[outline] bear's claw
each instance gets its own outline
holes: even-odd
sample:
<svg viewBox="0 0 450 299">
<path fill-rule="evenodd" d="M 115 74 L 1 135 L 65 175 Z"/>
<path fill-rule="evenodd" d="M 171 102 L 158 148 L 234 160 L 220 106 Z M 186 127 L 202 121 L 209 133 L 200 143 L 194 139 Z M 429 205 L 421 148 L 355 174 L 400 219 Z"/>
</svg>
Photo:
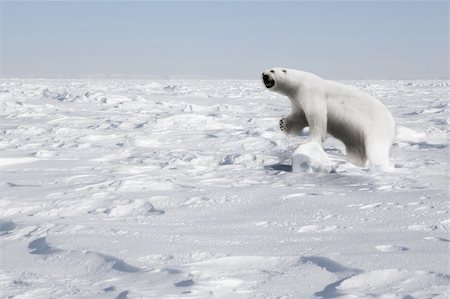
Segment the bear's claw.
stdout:
<svg viewBox="0 0 450 299">
<path fill-rule="evenodd" d="M 279 125 L 281 131 L 286 131 L 287 127 L 286 129 L 286 123 L 284 118 L 282 118 L 281 120 L 280 118 Z"/>
</svg>

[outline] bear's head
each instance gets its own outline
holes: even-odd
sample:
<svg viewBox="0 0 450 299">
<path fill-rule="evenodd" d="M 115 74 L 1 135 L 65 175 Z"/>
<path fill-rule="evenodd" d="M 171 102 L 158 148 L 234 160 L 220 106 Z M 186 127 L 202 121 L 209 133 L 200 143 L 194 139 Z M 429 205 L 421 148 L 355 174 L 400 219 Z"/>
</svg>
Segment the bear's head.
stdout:
<svg viewBox="0 0 450 299">
<path fill-rule="evenodd" d="M 289 95 L 293 93 L 298 87 L 298 81 L 295 80 L 294 70 L 283 68 L 278 67 L 272 68 L 267 70 L 262 73 L 262 79 L 265 86 L 272 91 L 278 92 L 285 95 Z"/>
</svg>

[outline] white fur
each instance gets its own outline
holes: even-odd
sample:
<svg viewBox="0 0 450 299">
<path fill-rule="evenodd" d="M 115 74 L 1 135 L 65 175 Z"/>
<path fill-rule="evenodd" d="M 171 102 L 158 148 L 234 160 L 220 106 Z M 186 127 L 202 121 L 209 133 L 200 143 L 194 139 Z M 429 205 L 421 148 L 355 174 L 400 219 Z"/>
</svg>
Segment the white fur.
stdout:
<svg viewBox="0 0 450 299">
<path fill-rule="evenodd" d="M 298 135 L 304 127 L 309 126 L 309 140 L 321 143 L 327 138 L 327 132 L 345 143 L 348 161 L 359 166 L 366 166 L 367 159 L 372 166 L 388 167 L 389 163 L 389 151 L 394 138 L 395 127 L 393 118 L 389 110 L 378 100 L 354 88 L 323 79 L 313 74 L 293 69 L 279 68 L 267 69 L 263 74 L 274 80 L 274 85 L 268 89 L 285 95 L 291 100 L 292 108 L 291 113 L 285 118 L 280 121 L 280 127 L 289 135 Z"/>
</svg>

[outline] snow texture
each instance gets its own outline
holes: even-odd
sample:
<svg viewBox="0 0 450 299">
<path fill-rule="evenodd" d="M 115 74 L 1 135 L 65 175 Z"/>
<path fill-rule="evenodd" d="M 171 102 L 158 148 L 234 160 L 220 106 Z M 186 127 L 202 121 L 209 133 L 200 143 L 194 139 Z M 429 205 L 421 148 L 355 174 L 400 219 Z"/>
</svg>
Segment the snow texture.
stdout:
<svg viewBox="0 0 450 299">
<path fill-rule="evenodd" d="M 448 81 L 352 81 L 346 82 L 381 100 L 393 113 L 397 126 L 397 137 L 391 153 L 392 170 L 387 172 L 358 168 L 346 162 L 344 145 L 332 137 L 327 139 L 323 151 L 312 144 L 304 145 L 307 135 L 288 138 L 278 129 L 278 121 L 290 111 L 289 99 L 268 91 L 257 81 L 184 80 L 158 81 L 1 79 L 0 87 L 0 298 L 380 298 L 450 298 L 448 252 L 450 224 L 448 197 Z"/>
</svg>

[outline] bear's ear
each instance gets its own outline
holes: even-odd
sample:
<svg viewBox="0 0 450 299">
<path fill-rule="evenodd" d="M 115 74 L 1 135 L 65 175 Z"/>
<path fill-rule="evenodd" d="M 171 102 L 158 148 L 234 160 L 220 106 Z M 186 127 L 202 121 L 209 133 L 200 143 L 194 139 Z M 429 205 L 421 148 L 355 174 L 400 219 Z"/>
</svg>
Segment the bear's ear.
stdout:
<svg viewBox="0 0 450 299">
<path fill-rule="evenodd" d="M 288 72 L 284 69 L 281 71 L 284 73 Z"/>
</svg>

